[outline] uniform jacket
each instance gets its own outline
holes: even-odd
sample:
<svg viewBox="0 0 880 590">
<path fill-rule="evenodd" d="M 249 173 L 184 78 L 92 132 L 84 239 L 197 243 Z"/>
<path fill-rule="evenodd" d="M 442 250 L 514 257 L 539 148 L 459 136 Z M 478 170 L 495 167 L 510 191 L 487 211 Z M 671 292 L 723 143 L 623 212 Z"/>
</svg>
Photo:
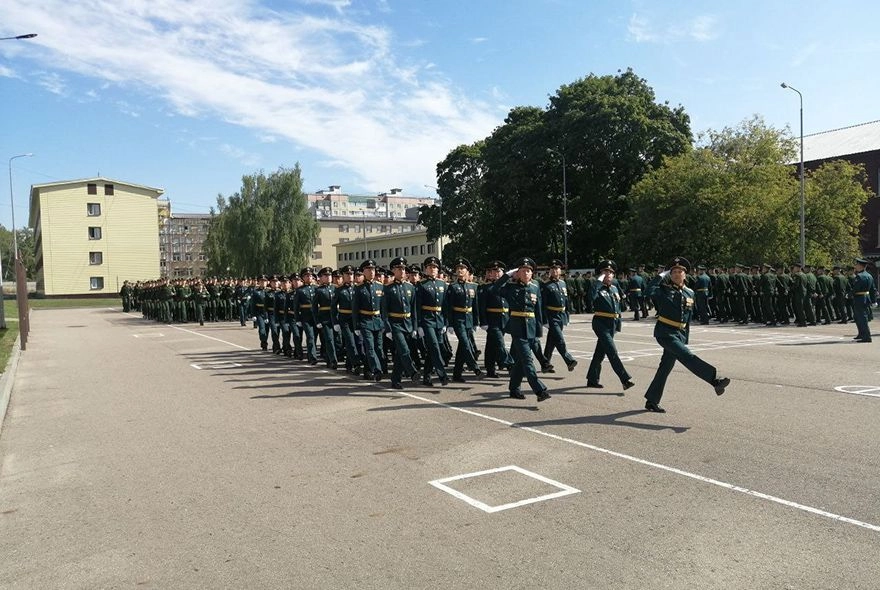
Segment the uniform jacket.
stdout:
<svg viewBox="0 0 880 590">
<path fill-rule="evenodd" d="M 543 323 L 546 324 L 552 322 L 566 326 L 569 322 L 569 296 L 566 282 L 559 280 L 549 280 L 541 285 L 541 294 L 543 306 Z"/>
<path fill-rule="evenodd" d="M 444 281 L 437 279 L 426 278 L 416 286 L 416 302 L 418 309 L 419 316 L 418 317 L 420 327 L 439 329 L 444 327 L 443 306 L 448 286 Z"/>
<path fill-rule="evenodd" d="M 365 329 L 375 331 L 383 330 L 385 326 L 385 320 L 382 316 L 384 285 L 378 281 L 366 281 L 355 287 L 352 304 L 352 311 L 354 330 Z"/>
</svg>

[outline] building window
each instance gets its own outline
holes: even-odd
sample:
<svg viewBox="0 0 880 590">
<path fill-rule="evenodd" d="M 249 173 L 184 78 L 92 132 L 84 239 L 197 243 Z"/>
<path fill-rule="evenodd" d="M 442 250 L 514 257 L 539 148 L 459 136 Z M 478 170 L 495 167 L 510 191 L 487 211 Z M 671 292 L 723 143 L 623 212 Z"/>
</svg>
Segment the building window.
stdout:
<svg viewBox="0 0 880 590">
<path fill-rule="evenodd" d="M 102 237 L 102 227 L 95 227 L 93 226 L 88 228 L 88 235 L 90 240 L 100 240 Z"/>
<path fill-rule="evenodd" d="M 105 184 L 104 187 L 104 194 L 107 196 L 113 196 L 114 194 L 114 185 L 112 184 Z"/>
<path fill-rule="evenodd" d="M 316 237 L 315 240 L 314 244 L 315 246 L 319 246 L 322 245 L 322 241 L 320 237 Z"/>
<path fill-rule="evenodd" d="M 343 261 L 344 259 L 343 253 L 342 255 L 341 252 L 338 256 L 338 261 Z"/>
<path fill-rule="evenodd" d="M 101 205 L 98 203 L 87 203 L 87 212 L 88 216 L 101 216 Z"/>
<path fill-rule="evenodd" d="M 181 260 L 181 256 L 179 252 L 176 252 L 172 254 L 172 261 L 174 262 L 178 262 Z"/>
<path fill-rule="evenodd" d="M 103 256 L 102 252 L 98 251 L 89 252 L 89 259 L 90 265 L 101 265 L 103 262 Z"/>
<path fill-rule="evenodd" d="M 199 261 L 206 261 L 206 256 L 204 253 L 200 253 L 198 257 Z"/>
<path fill-rule="evenodd" d="M 193 259 L 193 258 L 192 254 L 188 253 L 186 253 L 185 256 L 185 261 L 192 261 Z"/>
<path fill-rule="evenodd" d="M 401 248 L 397 247 L 396 249 L 395 247 L 395 256 L 398 257 L 401 255 Z"/>
<path fill-rule="evenodd" d="M 97 195 L 97 185 L 92 183 L 88 183 L 90 184 L 87 184 L 87 194 L 92 195 Z"/>
<path fill-rule="evenodd" d="M 104 277 L 90 277 L 90 290 L 100 290 L 104 288 Z"/>
<path fill-rule="evenodd" d="M 434 243 L 429 243 L 427 246 L 427 253 L 429 254 L 433 254 L 435 246 Z"/>
<path fill-rule="evenodd" d="M 403 256 L 409 256 L 409 247 L 404 247 L 403 252 Z"/>
<path fill-rule="evenodd" d="M 421 245 L 420 248 L 420 254 L 423 255 L 425 254 L 425 245 Z"/>
<path fill-rule="evenodd" d="M 311 257 L 314 259 L 318 259 L 322 258 L 322 252 L 320 251 L 313 251 Z"/>
</svg>

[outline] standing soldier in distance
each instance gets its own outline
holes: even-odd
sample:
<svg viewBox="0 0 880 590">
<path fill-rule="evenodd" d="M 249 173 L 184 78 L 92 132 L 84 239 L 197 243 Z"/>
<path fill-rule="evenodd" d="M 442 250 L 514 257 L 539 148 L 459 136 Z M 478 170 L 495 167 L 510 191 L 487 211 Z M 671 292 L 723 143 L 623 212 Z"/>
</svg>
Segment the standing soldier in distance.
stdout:
<svg viewBox="0 0 880 590">
<path fill-rule="evenodd" d="M 855 261 L 855 274 L 852 288 L 853 304 L 853 315 L 858 331 L 855 341 L 863 343 L 872 342 L 872 335 L 868 324 L 870 307 L 875 287 L 875 282 L 873 276 L 865 270 L 870 261 L 858 257 Z"/>
<path fill-rule="evenodd" d="M 707 274 L 705 265 L 697 265 L 698 274 L 695 278 L 695 293 L 697 318 L 701 325 L 705 325 L 709 324 L 710 313 L 709 312 L 709 300 L 711 292 L 711 277 Z"/>
<path fill-rule="evenodd" d="M 758 285 L 758 289 L 760 297 L 760 302 L 762 310 L 762 317 L 764 320 L 765 326 L 774 327 L 778 325 L 776 318 L 776 312 L 774 304 L 774 298 L 776 294 L 778 281 L 774 269 L 767 263 L 762 264 L 762 273 L 759 278 Z"/>
<path fill-rule="evenodd" d="M 807 325 L 804 304 L 807 298 L 807 287 L 806 280 L 801 263 L 794 262 L 791 267 L 792 273 L 792 279 L 791 294 L 794 312 L 797 327 L 804 327 Z"/>
<path fill-rule="evenodd" d="M 261 349 L 265 351 L 268 347 L 268 313 L 266 307 L 267 293 L 266 289 L 268 280 L 266 275 L 262 275 L 258 278 L 257 285 L 252 294 L 251 304 L 252 306 L 252 314 L 256 319 L 260 344 Z M 208 290 L 205 290 L 206 295 Z M 204 300 L 207 301 L 207 296 Z"/>
<path fill-rule="evenodd" d="M 355 338 L 355 333 L 353 323 L 354 270 L 351 265 L 347 265 L 342 268 L 342 286 L 338 288 L 336 292 L 337 296 L 334 304 L 335 308 L 335 316 L 338 320 L 333 329 L 339 332 L 346 353 L 345 362 L 347 371 L 354 374 L 358 373 L 363 363 Z"/>
<path fill-rule="evenodd" d="M 836 311 L 837 317 L 836 321 L 840 324 L 847 324 L 848 318 L 846 308 L 846 297 L 848 289 L 848 282 L 845 275 L 841 271 L 841 265 L 835 265 L 832 270 L 833 290 L 833 303 Z"/>
<path fill-rule="evenodd" d="M 646 285 L 643 278 L 638 274 L 635 268 L 630 268 L 629 273 L 628 290 L 627 297 L 629 298 L 630 306 L 634 314 L 634 320 L 639 322 L 640 318 L 648 317 L 646 313 L 643 313 L 644 303 L 644 293 Z M 603 272 L 597 268 L 597 272 Z"/>
<path fill-rule="evenodd" d="M 616 264 L 610 260 L 603 260 L 597 266 L 596 270 L 599 275 L 598 286 L 593 295 L 593 311 L 592 328 L 597 337 L 596 345 L 587 374 L 587 388 L 602 388 L 600 381 L 601 365 L 606 355 L 612 368 L 620 380 L 624 390 L 631 388 L 634 384 L 619 357 L 614 341 L 614 333 L 621 330 L 620 309 L 621 294 L 613 283 L 614 275 L 616 271 Z"/>
<path fill-rule="evenodd" d="M 573 371 L 577 365 L 577 361 L 567 350 L 562 328 L 569 324 L 569 313 L 571 305 L 567 283 L 560 280 L 564 264 L 559 260 L 553 259 L 550 264 L 548 281 L 541 285 L 541 296 L 543 305 L 542 314 L 548 328 L 548 332 L 544 352 L 544 356 L 549 364 L 554 349 L 558 350 L 567 366 L 569 371 Z"/>
</svg>

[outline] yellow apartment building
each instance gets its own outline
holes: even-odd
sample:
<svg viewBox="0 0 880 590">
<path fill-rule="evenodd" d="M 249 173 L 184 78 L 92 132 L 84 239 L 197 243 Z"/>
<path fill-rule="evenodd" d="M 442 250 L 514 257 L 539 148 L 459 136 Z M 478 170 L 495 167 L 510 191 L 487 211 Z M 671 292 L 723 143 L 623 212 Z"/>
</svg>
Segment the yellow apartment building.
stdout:
<svg viewBox="0 0 880 590">
<path fill-rule="evenodd" d="M 32 185 L 30 194 L 29 225 L 35 231 L 36 292 L 49 296 L 98 294 L 109 295 L 118 293 L 124 280 L 154 279 L 160 275 L 159 221 L 158 200 L 164 189 L 150 187 L 101 177 Z"/>
<path fill-rule="evenodd" d="M 337 261 L 334 267 L 338 268 L 349 264 L 357 268 L 365 259 L 372 259 L 380 266 L 388 267 L 392 259 L 401 256 L 407 258 L 408 263 L 421 265 L 427 256 L 439 256 L 437 244 L 434 240 L 427 240 L 427 232 L 426 228 L 421 228 L 387 235 L 372 236 L 365 239 L 336 243 Z"/>
</svg>

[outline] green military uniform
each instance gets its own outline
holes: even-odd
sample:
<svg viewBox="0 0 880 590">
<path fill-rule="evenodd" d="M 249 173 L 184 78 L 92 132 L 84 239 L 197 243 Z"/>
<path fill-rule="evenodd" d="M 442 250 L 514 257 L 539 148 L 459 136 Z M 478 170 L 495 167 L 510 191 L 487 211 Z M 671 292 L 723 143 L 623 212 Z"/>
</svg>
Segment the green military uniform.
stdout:
<svg viewBox="0 0 880 590">
<path fill-rule="evenodd" d="M 566 282 L 552 278 L 541 285 L 542 313 L 544 323 L 547 327 L 547 338 L 543 353 L 547 364 L 549 364 L 554 349 L 558 350 L 567 366 L 569 371 L 573 371 L 578 363 L 568 351 L 564 338 L 563 329 L 569 322 L 570 303 L 568 286 Z M 563 263 L 558 260 L 553 260 L 550 265 L 551 269 L 562 269 Z"/>
<path fill-rule="evenodd" d="M 598 281 L 597 287 L 591 298 L 593 311 L 592 328 L 597 338 L 596 344 L 587 374 L 587 387 L 601 388 L 600 379 L 602 361 L 607 357 L 614 371 L 622 383 L 624 390 L 628 389 L 634 385 L 629 374 L 624 367 L 619 357 L 614 341 L 614 334 L 621 329 L 621 322 L 620 318 L 621 310 L 620 303 L 622 296 L 610 279 L 607 284 Z M 604 260 L 597 265 L 597 273 L 616 272 L 616 264 L 610 260 Z"/>
</svg>

